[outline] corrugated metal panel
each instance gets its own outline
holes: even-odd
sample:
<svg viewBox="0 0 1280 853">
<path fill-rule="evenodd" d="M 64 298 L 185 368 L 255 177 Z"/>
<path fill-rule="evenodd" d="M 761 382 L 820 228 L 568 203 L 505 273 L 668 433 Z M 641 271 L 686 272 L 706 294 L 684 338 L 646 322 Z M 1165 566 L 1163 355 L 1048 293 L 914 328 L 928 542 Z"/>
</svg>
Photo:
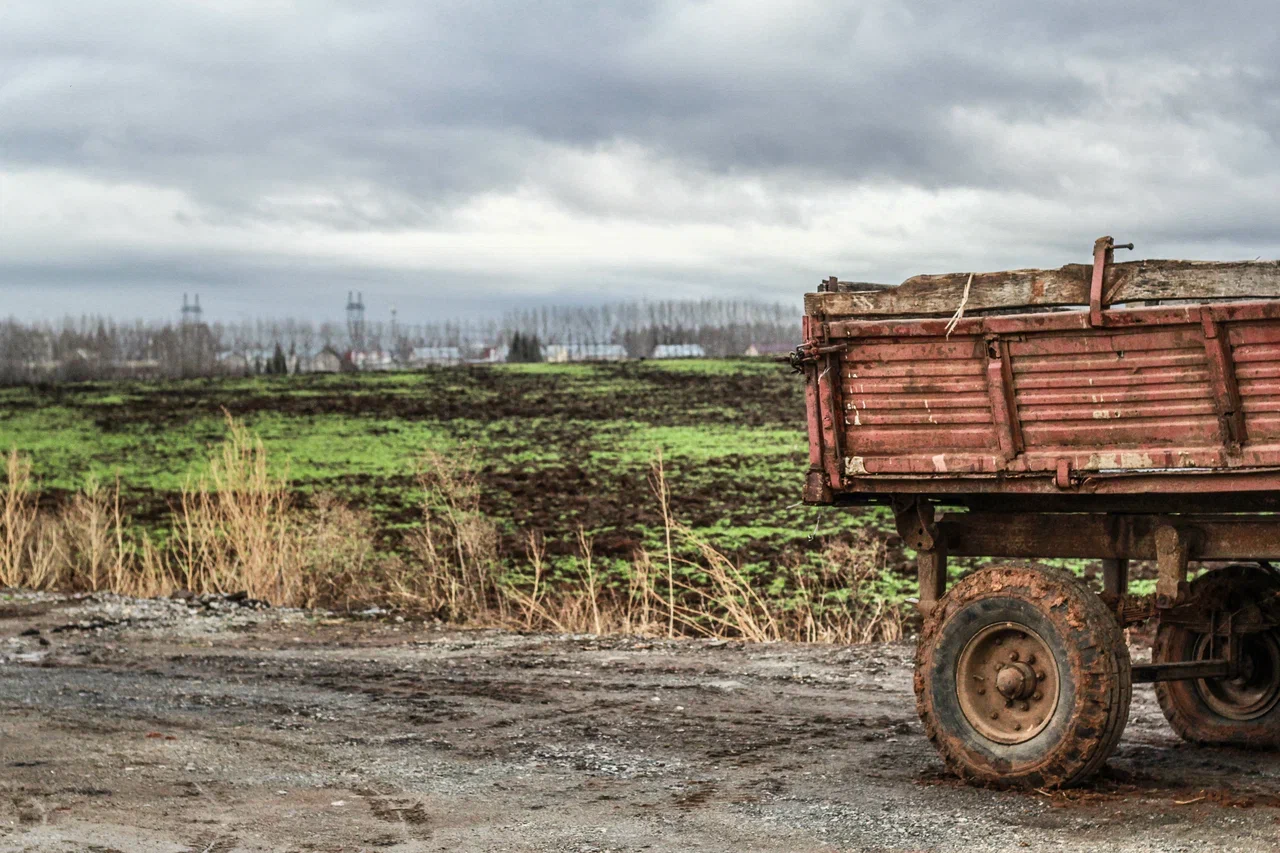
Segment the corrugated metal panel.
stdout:
<svg viewBox="0 0 1280 853">
<path fill-rule="evenodd" d="M 1245 417 L 1245 430 L 1250 442 L 1280 439 L 1280 328 L 1272 324 L 1250 323 L 1230 326 L 1229 333 L 1236 378 Z"/>
<path fill-rule="evenodd" d="M 847 456 L 893 455 L 898 456 L 992 449 L 996 444 L 982 342 L 974 337 L 915 342 L 895 341 L 856 344 L 841 359 L 841 389 L 845 414 Z"/>
<path fill-rule="evenodd" d="M 1102 335 L 1049 335 L 1009 343 L 1017 409 L 1027 450 L 1088 447 L 1103 450 L 1143 447 L 1211 445 L 1220 441 L 1220 429 L 1213 401 L 1209 365 L 1198 326 L 1175 330 L 1119 332 Z"/>
</svg>

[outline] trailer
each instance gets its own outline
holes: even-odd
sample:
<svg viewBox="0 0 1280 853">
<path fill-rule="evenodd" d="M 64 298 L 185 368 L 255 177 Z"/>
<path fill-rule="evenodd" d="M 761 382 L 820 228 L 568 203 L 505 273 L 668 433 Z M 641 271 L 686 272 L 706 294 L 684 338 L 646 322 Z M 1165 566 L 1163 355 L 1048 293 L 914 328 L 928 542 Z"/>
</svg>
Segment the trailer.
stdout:
<svg viewBox="0 0 1280 853">
<path fill-rule="evenodd" d="M 928 737 L 952 772 L 974 783 L 1023 787 L 1067 786 L 1084 780 L 1112 754 L 1127 721 L 1133 683 L 1153 682 L 1164 714 L 1179 736 L 1199 744 L 1280 747 L 1280 574 L 1267 562 L 1280 556 L 1280 262 L 1115 261 L 1112 237 L 1097 240 L 1091 263 L 1056 268 L 914 277 L 894 287 L 828 279 L 805 298 L 804 339 L 791 361 L 805 375 L 809 460 L 803 499 L 812 505 L 888 505 L 904 544 L 916 553 L 922 627 L 914 666 L 917 709 Z M 1151 663 L 1132 664 L 1123 629 L 1152 620 L 1156 626 Z M 1102 588 L 1097 592 L 1070 571 L 1030 562 L 1054 558 L 1101 560 Z M 1129 561 L 1155 562 L 1154 594 L 1130 593 Z M 949 558 L 994 558 L 948 587 Z"/>
</svg>

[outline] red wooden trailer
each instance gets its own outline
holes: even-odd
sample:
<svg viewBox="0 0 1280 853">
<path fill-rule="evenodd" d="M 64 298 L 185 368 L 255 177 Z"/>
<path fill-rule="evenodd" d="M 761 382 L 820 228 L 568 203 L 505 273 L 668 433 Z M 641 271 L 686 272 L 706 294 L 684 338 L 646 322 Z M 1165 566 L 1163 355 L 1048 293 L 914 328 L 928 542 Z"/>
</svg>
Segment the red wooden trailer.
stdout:
<svg viewBox="0 0 1280 853">
<path fill-rule="evenodd" d="M 915 277 L 895 287 L 828 280 L 806 298 L 804 338 L 792 361 L 805 375 L 810 457 L 804 500 L 816 505 L 888 504 L 906 544 L 917 552 L 923 626 L 916 661 L 917 706 L 927 733 L 951 770 L 970 781 L 1035 787 L 1076 783 L 1106 762 L 1127 721 L 1132 682 L 1154 682 L 1165 717 L 1183 738 L 1201 743 L 1280 746 L 1280 575 L 1265 561 L 1280 558 L 1280 266 L 1280 262 L 1114 261 L 1111 237 L 1096 242 L 1092 263 L 1052 269 Z M 1087 558 L 1103 561 L 1101 595 L 1067 571 L 1015 562 L 983 567 L 946 589 L 948 556 L 1024 559 Z M 1152 664 L 1132 665 L 1122 628 L 1154 618 L 1158 624 Z M 1154 595 L 1129 594 L 1128 561 L 1155 560 L 1158 574 Z M 1199 561 L 1236 562 L 1187 580 Z"/>
</svg>

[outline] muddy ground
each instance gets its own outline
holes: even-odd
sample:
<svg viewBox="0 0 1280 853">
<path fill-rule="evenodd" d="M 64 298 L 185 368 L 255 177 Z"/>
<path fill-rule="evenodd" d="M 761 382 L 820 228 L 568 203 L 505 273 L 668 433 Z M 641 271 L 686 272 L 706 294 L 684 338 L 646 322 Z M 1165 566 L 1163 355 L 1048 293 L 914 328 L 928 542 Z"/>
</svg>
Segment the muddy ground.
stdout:
<svg viewBox="0 0 1280 853">
<path fill-rule="evenodd" d="M 112 598 L 0 597 L 0 851 L 467 851 L 1264 850 L 1280 845 L 1280 756 L 1184 745 L 1171 734 L 1148 687 L 1137 689 L 1133 714 L 1118 754 L 1094 785 L 1067 793 L 1009 793 L 966 788 L 945 777 L 913 714 L 909 646 L 805 647 L 471 632 L 397 622 L 381 616 L 341 620 L 226 601 L 138 602 Z"/>
</svg>

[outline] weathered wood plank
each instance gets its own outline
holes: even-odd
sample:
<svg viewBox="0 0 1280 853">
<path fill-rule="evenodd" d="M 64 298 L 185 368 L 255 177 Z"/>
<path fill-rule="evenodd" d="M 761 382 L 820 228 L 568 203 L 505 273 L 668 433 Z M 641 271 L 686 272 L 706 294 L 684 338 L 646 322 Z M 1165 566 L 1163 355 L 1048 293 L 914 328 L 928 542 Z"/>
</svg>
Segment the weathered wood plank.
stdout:
<svg viewBox="0 0 1280 853">
<path fill-rule="evenodd" d="M 1261 261 L 1223 262 L 1168 260 L 1148 260 L 1113 264 L 1108 268 L 1104 283 L 1104 303 L 1159 299 L 1189 299 L 1234 297 L 1255 297 L 1264 298 L 1280 296 L 1280 261 L 1273 260 Z"/>
<path fill-rule="evenodd" d="M 1280 298 L 1280 261 L 1211 262 L 1172 260 L 1146 260 L 1111 264 L 1107 269 L 1103 288 L 1104 304 L 1165 299 L 1248 298 Z M 832 316 L 948 316 L 959 308 L 970 273 L 913 276 L 896 287 L 877 291 L 862 283 L 841 283 L 839 292 L 805 294 L 806 314 Z M 986 310 L 1020 307 L 1042 308 L 1088 304 L 1091 265 L 1071 264 L 1052 270 L 1030 269 L 974 274 L 965 308 L 967 315 Z"/>
</svg>

